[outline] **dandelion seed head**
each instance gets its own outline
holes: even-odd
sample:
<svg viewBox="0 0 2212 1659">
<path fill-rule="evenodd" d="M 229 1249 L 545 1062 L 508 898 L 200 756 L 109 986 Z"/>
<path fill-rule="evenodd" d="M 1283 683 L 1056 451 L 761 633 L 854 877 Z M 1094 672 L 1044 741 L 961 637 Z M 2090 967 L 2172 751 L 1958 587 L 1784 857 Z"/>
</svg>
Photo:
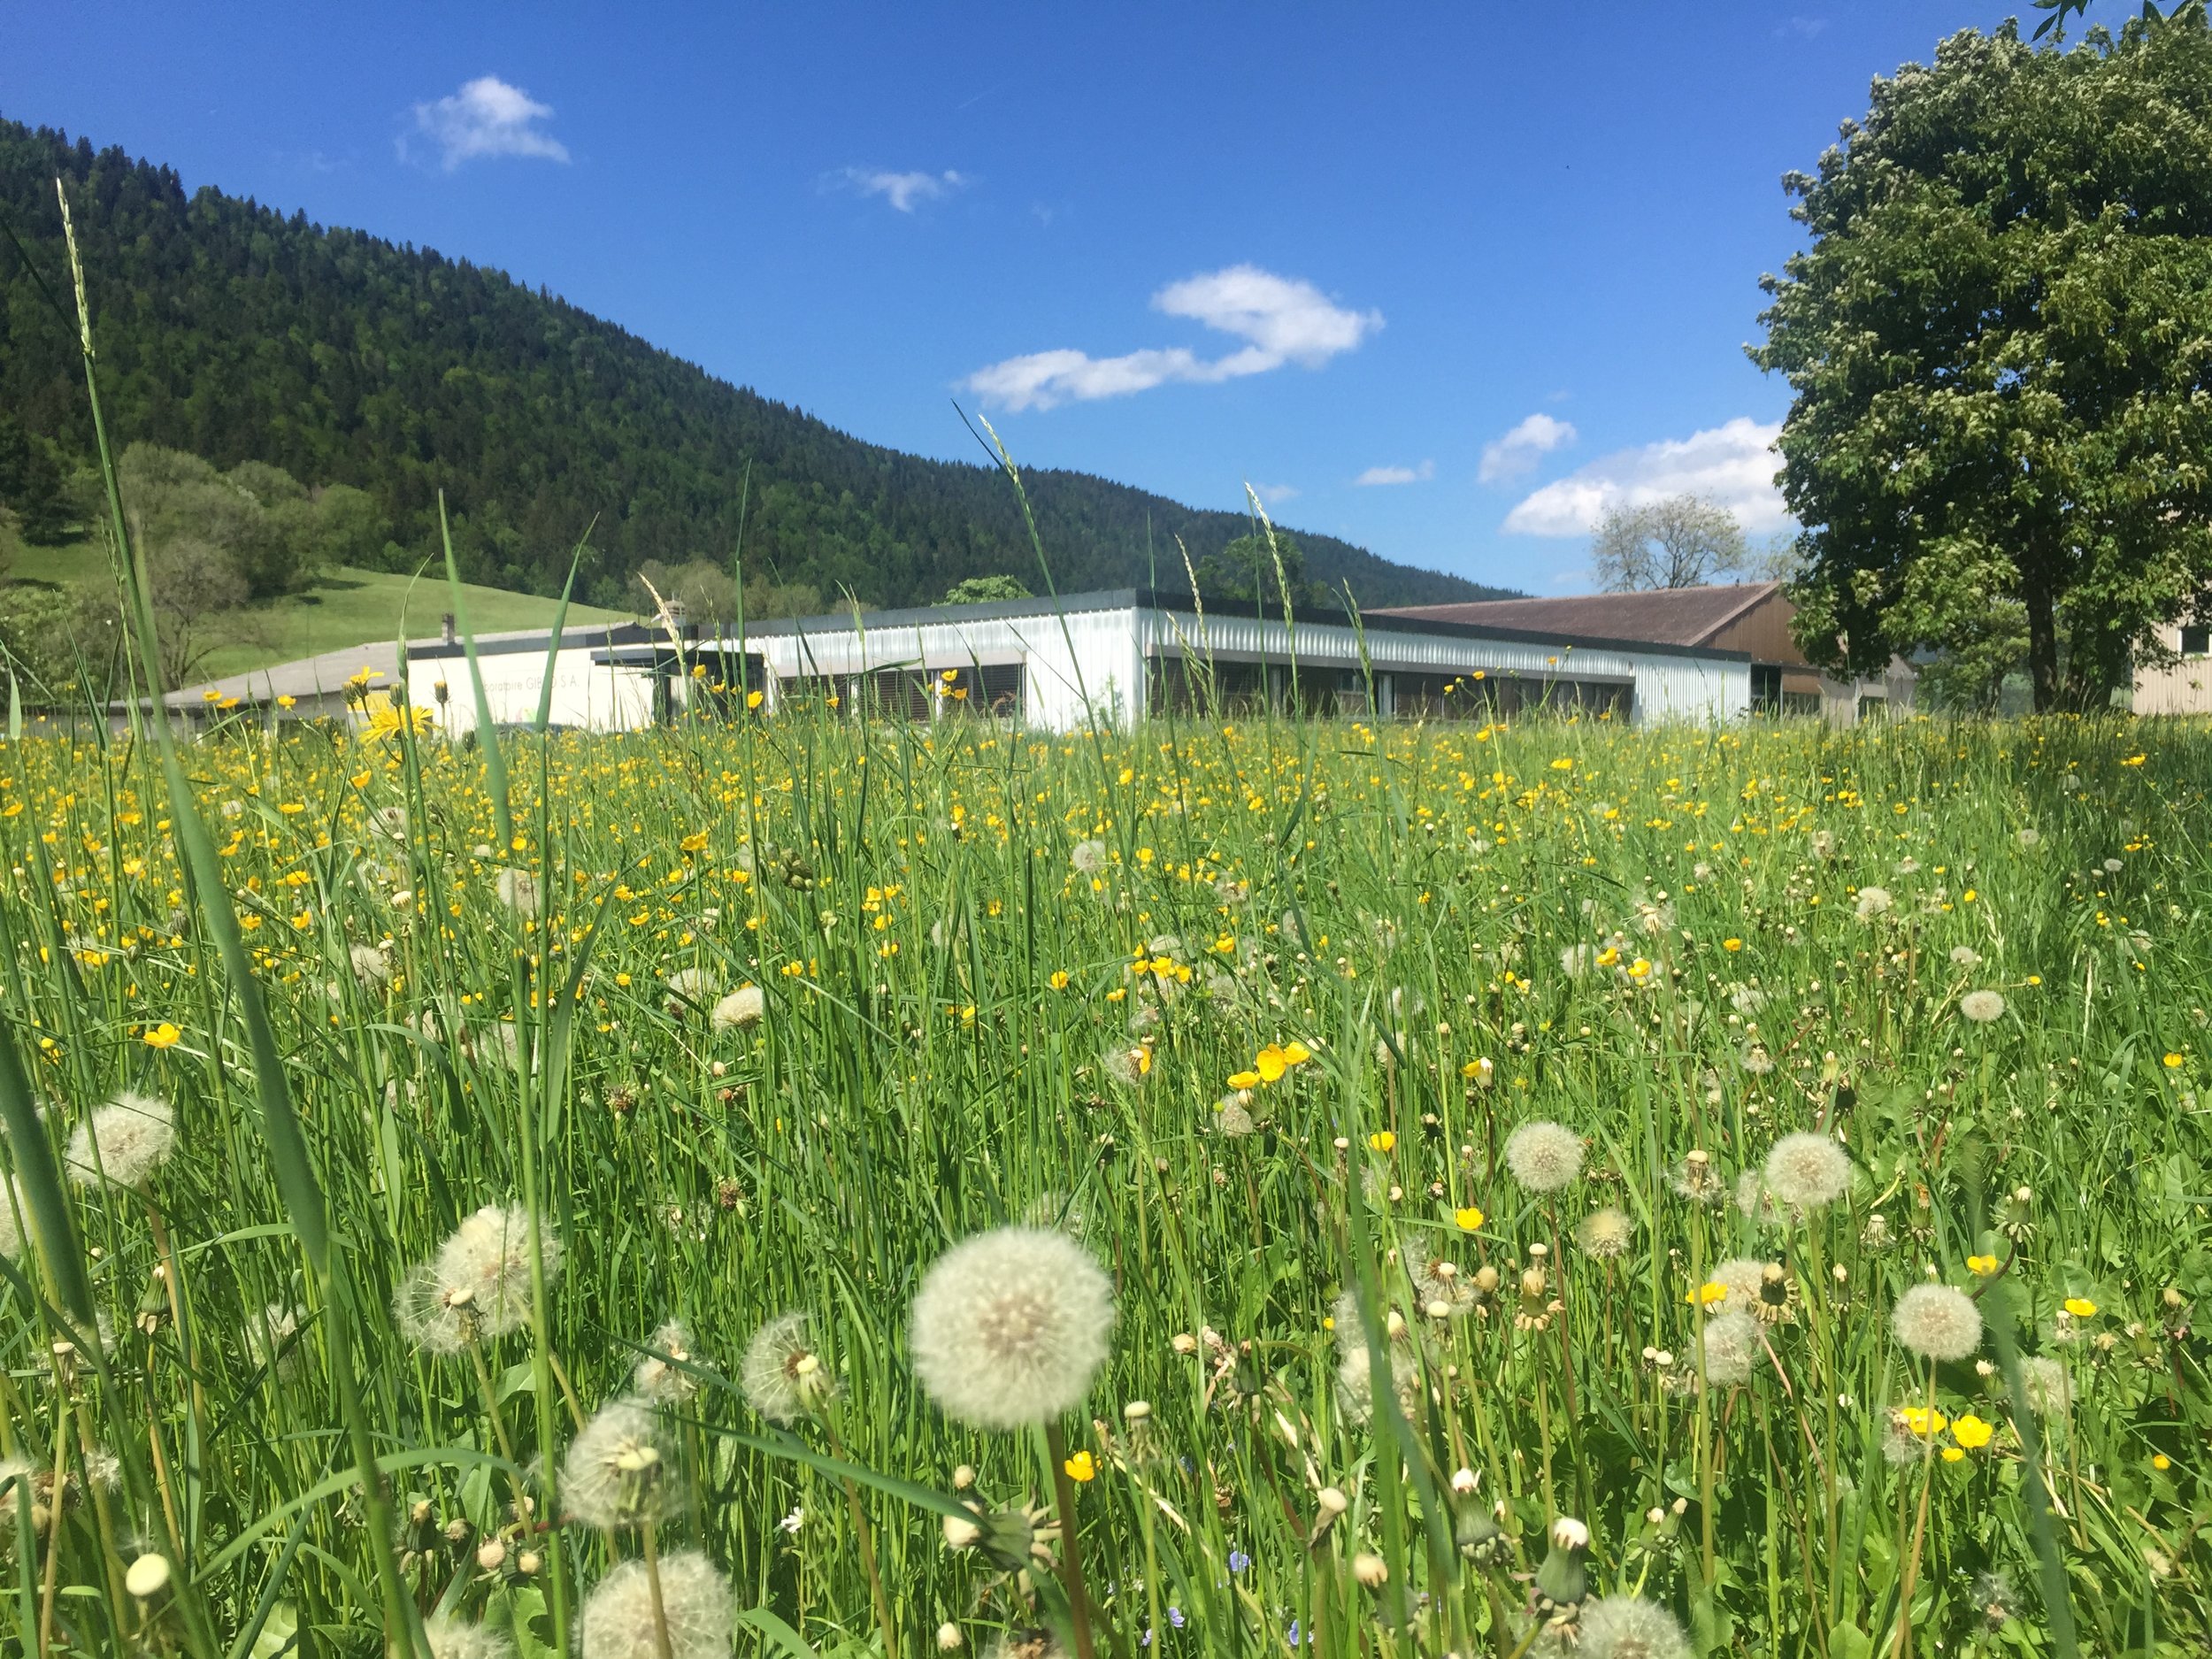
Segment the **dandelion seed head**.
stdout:
<svg viewBox="0 0 2212 1659">
<path fill-rule="evenodd" d="M 2007 1005 L 2002 995 L 1994 990 L 1982 989 L 1967 993 L 1960 998 L 1958 1006 L 1961 1015 L 1970 1021 L 1978 1024 L 1993 1023 L 2003 1016 Z"/>
<path fill-rule="evenodd" d="M 522 917 L 534 917 L 539 914 L 541 904 L 539 884 L 535 877 L 528 872 L 509 867 L 501 869 L 495 878 L 495 892 L 501 903 Z"/>
<path fill-rule="evenodd" d="M 1860 920 L 1865 921 L 1892 910 L 1894 905 L 1893 896 L 1886 887 L 1870 885 L 1860 889 L 1855 906 L 1855 913 Z"/>
<path fill-rule="evenodd" d="M 837 1394 L 838 1385 L 810 1339 L 809 1315 L 795 1310 L 769 1320 L 758 1329 L 748 1345 L 741 1367 L 741 1384 L 754 1409 L 771 1421 L 787 1427 L 817 1413 Z"/>
<path fill-rule="evenodd" d="M 28 1222 L 29 1213 L 21 1188 L 12 1174 L 0 1173 L 0 1256 L 13 1260 L 21 1256 L 25 1242 L 24 1225 Z"/>
<path fill-rule="evenodd" d="M 1630 1595 L 1601 1597 L 1583 1603 L 1576 1623 L 1581 1659 L 1690 1659 L 1693 1649 L 1678 1621 L 1670 1611 L 1646 1599 Z"/>
<path fill-rule="evenodd" d="M 1786 1135 L 1770 1148 L 1763 1168 L 1765 1187 L 1776 1200 L 1801 1211 L 1832 1203 L 1848 1191 L 1851 1177 L 1850 1160 L 1830 1137 L 1808 1132 Z"/>
<path fill-rule="evenodd" d="M 670 1659 L 727 1659 L 734 1636 L 732 1587 L 727 1578 L 703 1552 L 687 1549 L 663 1554 L 658 1562 L 662 1606 L 666 1625 Z M 580 1659 L 658 1659 L 659 1649 L 652 1589 L 643 1562 L 631 1559 L 613 1568 L 586 1599 L 580 1618 Z"/>
<path fill-rule="evenodd" d="M 2070 1375 L 2062 1362 L 2047 1356 L 2024 1356 L 2020 1362 L 2021 1384 L 2029 1407 L 2038 1418 L 2048 1420 L 2065 1417 L 2071 1408 L 2072 1388 Z"/>
<path fill-rule="evenodd" d="M 88 1188 L 106 1180 L 123 1187 L 142 1187 L 173 1153 L 177 1140 L 173 1109 L 168 1102 L 126 1090 L 90 1113 L 73 1132 L 65 1154 L 70 1179 Z"/>
<path fill-rule="evenodd" d="M 699 1379 L 685 1366 L 694 1359 L 692 1337 L 682 1321 L 671 1319 L 656 1329 L 648 1345 L 654 1352 L 641 1358 L 634 1370 L 633 1384 L 639 1396 L 654 1403 L 674 1404 L 691 1401 L 699 1393 Z"/>
<path fill-rule="evenodd" d="M 910 1311 L 910 1346 L 917 1372 L 926 1389 L 949 1416 L 979 1427 L 1009 1429 L 1056 1418 L 1080 1403 L 1108 1351 L 1114 1315 L 1110 1280 L 1084 1248 L 1061 1233 L 1035 1228 L 1005 1227 L 972 1237 L 943 1254 L 926 1273 Z"/>
<path fill-rule="evenodd" d="M 1967 1359 L 1979 1346 L 1984 1321 L 1973 1300 L 1960 1289 L 1939 1284 L 1919 1284 L 1909 1288 L 1898 1300 L 1892 1315 L 1892 1330 L 1900 1345 L 1923 1358 L 1948 1362 Z"/>
<path fill-rule="evenodd" d="M 357 942 L 349 947 L 349 960 L 356 979 L 364 988 L 375 988 L 389 981 L 392 972 L 390 960 L 383 949 L 376 946 Z"/>
<path fill-rule="evenodd" d="M 582 1522 L 610 1531 L 634 1528 L 671 1514 L 678 1503 L 673 1463 L 659 1439 L 656 1415 L 642 1400 L 624 1395 L 602 1407 L 572 1440 L 561 1469 L 561 1493 L 572 1514 Z"/>
<path fill-rule="evenodd" d="M 517 1650 L 507 1632 L 465 1622 L 451 1615 L 439 1615 L 425 1621 L 423 1632 L 432 1659 L 512 1659 Z"/>
<path fill-rule="evenodd" d="M 1750 1169 L 1741 1172 L 1735 1182 L 1733 1196 L 1739 1211 L 1755 1224 L 1770 1226 L 1781 1225 L 1789 1219 L 1787 1212 L 1769 1188 L 1763 1169 Z"/>
<path fill-rule="evenodd" d="M 1104 871 L 1108 863 L 1108 853 L 1104 841 L 1093 839 L 1077 842 L 1070 853 L 1070 863 L 1074 871 L 1085 876 L 1096 876 Z"/>
<path fill-rule="evenodd" d="M 1962 944 L 1952 949 L 1949 953 L 1949 959 L 1954 965 L 1970 969 L 1979 965 L 1984 958 L 1970 946 Z"/>
<path fill-rule="evenodd" d="M 428 1353 L 457 1354 L 479 1340 L 505 1334 L 530 1322 L 532 1302 L 528 1214 L 522 1206 L 486 1205 L 465 1219 L 429 1262 L 419 1265 L 403 1279 L 394 1301 L 394 1316 L 409 1339 Z M 562 1258 L 559 1237 L 549 1227 L 541 1229 L 543 1271 L 548 1285 L 557 1276 Z"/>
<path fill-rule="evenodd" d="M 666 984 L 672 998 L 679 998 L 687 1002 L 696 1002 L 714 995 L 713 979 L 705 969 L 695 965 L 680 969 L 668 976 Z"/>
<path fill-rule="evenodd" d="M 1526 1191 L 1540 1194 L 1556 1192 L 1572 1183 L 1581 1173 L 1586 1153 L 1582 1141 L 1572 1131 L 1556 1122 L 1540 1121 L 1520 1125 L 1508 1139 L 1504 1155 L 1510 1174 Z"/>
<path fill-rule="evenodd" d="M 748 985 L 739 987 L 722 997 L 714 1004 L 710 1017 L 711 1026 L 717 1033 L 749 1030 L 762 1023 L 765 1013 L 765 995 L 759 987 Z"/>
<path fill-rule="evenodd" d="M 1732 1387 L 1749 1381 L 1763 1344 L 1757 1319 L 1747 1311 L 1726 1311 L 1707 1319 L 1704 1328 L 1704 1375 L 1709 1385 L 1715 1388 Z"/>
<path fill-rule="evenodd" d="M 1576 1227 L 1574 1236 L 1580 1249 L 1598 1259 L 1615 1259 L 1625 1255 L 1634 1237 L 1634 1223 L 1626 1212 L 1617 1206 L 1607 1206 L 1585 1216 Z"/>
</svg>

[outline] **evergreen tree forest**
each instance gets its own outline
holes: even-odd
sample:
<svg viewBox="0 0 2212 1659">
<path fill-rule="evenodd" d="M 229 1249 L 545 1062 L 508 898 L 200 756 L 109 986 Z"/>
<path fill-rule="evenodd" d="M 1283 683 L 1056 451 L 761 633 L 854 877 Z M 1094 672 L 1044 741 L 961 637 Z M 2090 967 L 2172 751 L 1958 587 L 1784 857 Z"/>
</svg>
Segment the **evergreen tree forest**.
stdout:
<svg viewBox="0 0 2212 1659">
<path fill-rule="evenodd" d="M 27 532 L 54 528 L 53 490 L 90 454 L 91 437 L 73 333 L 40 291 L 68 291 L 55 177 L 68 191 L 89 288 L 111 435 L 191 453 L 227 472 L 248 462 L 365 493 L 384 517 L 385 539 L 360 556 L 389 569 L 411 569 L 437 548 L 437 495 L 444 490 L 465 577 L 523 592 L 557 593 L 588 523 L 592 548 L 579 591 L 597 603 L 628 604 L 640 567 L 730 558 L 744 494 L 747 573 L 878 604 L 929 603 L 969 578 L 1004 575 L 1043 586 L 1011 487 L 994 467 L 924 459 L 861 442 L 794 408 L 726 382 L 500 271 L 280 213 L 207 187 L 188 194 L 176 171 L 53 131 L 0 121 L 0 210 L 21 246 L 0 235 L 0 396 L 17 517 Z M 1242 514 L 1202 511 L 1091 475 L 1042 470 L 1024 477 L 1060 591 L 1145 584 L 1156 565 L 1164 588 L 1185 580 L 1177 537 L 1199 561 L 1251 529 Z M 1308 576 L 1322 590 L 1348 583 L 1363 605 L 1498 597 L 1500 590 L 1390 562 L 1340 540 L 1300 531 Z"/>
</svg>

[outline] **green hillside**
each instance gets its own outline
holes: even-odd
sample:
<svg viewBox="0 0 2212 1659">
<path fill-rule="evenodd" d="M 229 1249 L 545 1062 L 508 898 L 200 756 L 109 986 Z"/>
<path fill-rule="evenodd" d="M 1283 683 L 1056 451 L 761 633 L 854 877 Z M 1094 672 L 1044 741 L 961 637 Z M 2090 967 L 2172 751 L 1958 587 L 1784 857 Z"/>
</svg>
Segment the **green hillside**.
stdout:
<svg viewBox="0 0 2212 1659">
<path fill-rule="evenodd" d="M 737 535 L 741 479 L 752 467 L 746 561 L 777 578 L 889 605 L 933 600 L 963 578 L 1005 572 L 1036 584 L 1034 558 L 1007 482 L 990 468 L 923 459 L 863 442 L 797 411 L 726 382 L 503 273 L 273 211 L 206 187 L 188 196 L 176 172 L 53 131 L 0 121 L 0 207 L 28 249 L 31 266 L 0 238 L 0 407 L 67 458 L 84 456 L 91 440 L 72 333 L 40 297 L 37 277 L 66 288 L 54 177 L 65 180 L 88 269 L 111 434 L 188 451 L 226 468 L 250 459 L 281 467 L 297 479 L 365 489 L 389 518 L 389 566 L 410 570 L 434 546 L 436 492 L 446 491 L 466 574 L 492 586 L 539 594 L 557 593 L 575 538 L 596 514 L 588 595 L 623 606 L 628 576 L 646 559 L 726 558 Z M 1177 535 L 1197 558 L 1219 549 L 1248 527 L 1240 514 L 1206 512 L 1084 473 L 1046 471 L 1026 475 L 1041 530 L 1063 591 L 1145 581 L 1148 537 L 1171 561 Z M 1300 530 L 1310 577 L 1377 605 L 1500 596 L 1501 590 L 1389 562 L 1339 539 Z"/>
<path fill-rule="evenodd" d="M 449 603 L 445 580 L 342 567 L 326 572 L 306 590 L 248 607 L 238 618 L 238 630 L 247 637 L 217 647 L 197 665 L 196 677 L 206 679 L 398 636 L 403 626 L 411 638 L 434 634 Z M 32 547 L 20 551 L 7 572 L 10 579 L 58 586 L 108 582 L 105 556 L 91 542 L 74 542 L 55 547 Z M 557 599 L 473 584 L 463 585 L 472 629 L 480 634 L 551 626 Z M 572 603 L 568 624 L 632 621 L 630 613 Z"/>
</svg>

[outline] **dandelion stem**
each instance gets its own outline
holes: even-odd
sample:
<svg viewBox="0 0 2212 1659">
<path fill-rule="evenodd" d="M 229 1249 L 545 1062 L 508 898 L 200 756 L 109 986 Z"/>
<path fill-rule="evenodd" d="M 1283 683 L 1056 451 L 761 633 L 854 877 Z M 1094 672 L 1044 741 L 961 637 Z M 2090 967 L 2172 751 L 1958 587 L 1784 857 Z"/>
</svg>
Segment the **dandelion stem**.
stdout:
<svg viewBox="0 0 2212 1659">
<path fill-rule="evenodd" d="M 1056 1421 L 1046 1424 L 1044 1430 L 1048 1459 L 1050 1463 L 1061 1525 L 1064 1554 L 1063 1575 L 1071 1607 L 1078 1659 L 1094 1659 L 1094 1650 L 1089 1609 L 1079 1548 L 1074 1484 L 1066 1469 L 1067 1456 L 1064 1433 Z"/>
</svg>

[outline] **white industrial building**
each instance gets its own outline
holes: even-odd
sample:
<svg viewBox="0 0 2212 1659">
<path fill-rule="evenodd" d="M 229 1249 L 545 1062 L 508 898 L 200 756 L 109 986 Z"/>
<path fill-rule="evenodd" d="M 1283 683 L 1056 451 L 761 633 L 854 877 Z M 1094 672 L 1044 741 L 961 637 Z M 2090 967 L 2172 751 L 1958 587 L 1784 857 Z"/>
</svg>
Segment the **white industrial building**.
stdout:
<svg viewBox="0 0 2212 1659">
<path fill-rule="evenodd" d="M 1601 639 L 1373 613 L 1359 620 L 1282 620 L 1148 590 L 1119 590 L 1046 599 L 764 621 L 737 635 L 698 637 L 697 630 L 596 624 L 566 628 L 552 659 L 552 725 L 598 731 L 636 730 L 687 711 L 792 713 L 805 708 L 919 720 L 966 711 L 1055 731 L 1099 720 L 1122 724 L 1218 700 L 1231 710 L 1272 706 L 1388 718 L 1488 718 L 1551 713 L 1702 724 L 1740 718 L 1752 707 L 1752 660 L 1747 651 Z M 334 652 L 172 694 L 179 714 L 376 720 L 402 699 L 399 649 L 388 642 Z M 409 643 L 403 696 L 430 726 L 455 738 L 476 726 L 476 708 L 462 645 L 443 637 Z M 521 726 L 535 718 L 549 655 L 547 631 L 480 636 L 476 649 L 494 723 Z"/>
</svg>

